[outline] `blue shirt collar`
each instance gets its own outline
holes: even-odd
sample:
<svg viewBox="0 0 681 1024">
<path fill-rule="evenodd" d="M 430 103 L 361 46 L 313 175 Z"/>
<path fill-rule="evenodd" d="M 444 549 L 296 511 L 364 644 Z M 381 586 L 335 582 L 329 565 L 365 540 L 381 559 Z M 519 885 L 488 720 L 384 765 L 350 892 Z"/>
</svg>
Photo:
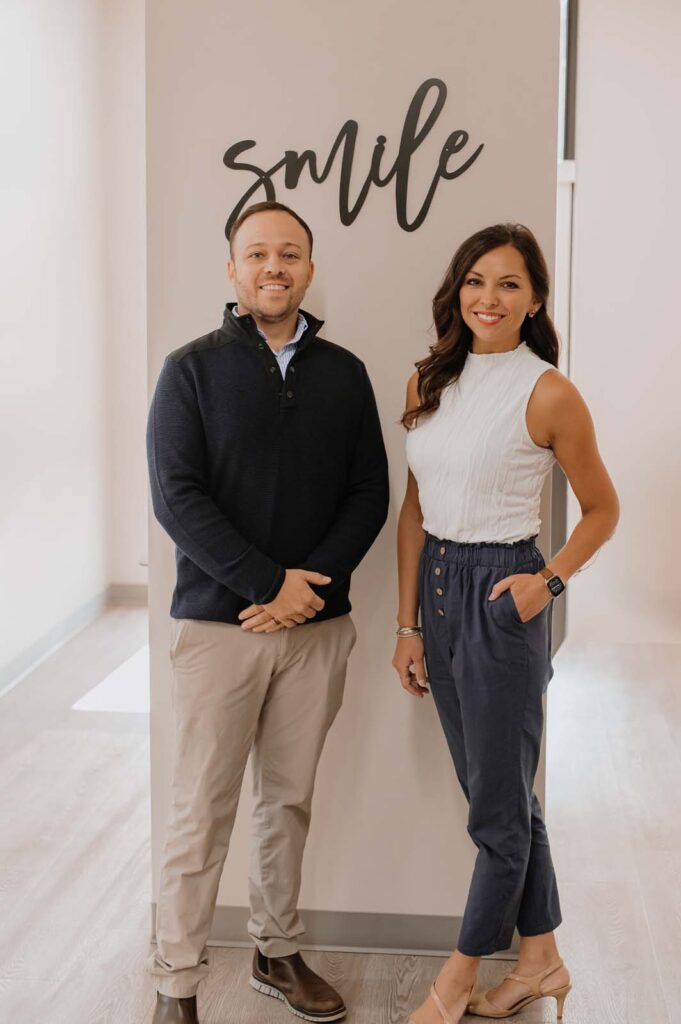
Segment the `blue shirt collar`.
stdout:
<svg viewBox="0 0 681 1024">
<path fill-rule="evenodd" d="M 282 349 L 291 346 L 297 345 L 303 334 L 308 329 L 308 323 L 303 314 L 299 312 L 296 330 L 293 338 L 282 347 Z M 238 313 L 236 304 L 232 309 L 232 313 L 234 317 L 239 318 L 241 314 Z M 267 342 L 267 337 L 263 331 L 259 328 L 257 328 L 258 332 L 263 339 Z"/>
</svg>

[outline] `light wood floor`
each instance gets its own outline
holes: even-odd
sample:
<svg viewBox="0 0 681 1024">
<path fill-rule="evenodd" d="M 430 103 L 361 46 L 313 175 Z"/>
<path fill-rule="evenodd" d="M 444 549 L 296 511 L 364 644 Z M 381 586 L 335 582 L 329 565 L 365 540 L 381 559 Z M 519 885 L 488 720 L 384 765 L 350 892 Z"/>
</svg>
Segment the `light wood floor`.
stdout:
<svg viewBox="0 0 681 1024">
<path fill-rule="evenodd" d="M 74 711 L 73 704 L 146 642 L 145 610 L 123 607 L 112 610 L 68 643 L 0 701 L 0 1024 L 149 1024 L 156 993 L 142 970 L 148 951 L 150 889 L 147 719 L 144 715 Z M 558 934 L 562 952 L 572 971 L 574 988 L 566 1004 L 565 1024 L 679 1024 L 681 1011 L 681 827 L 678 808 L 681 783 L 681 645 L 563 650 L 558 658 L 549 698 L 548 822 L 560 885 L 565 920 Z M 441 961 L 428 957 L 308 953 L 309 962 L 340 987 L 350 1007 L 350 1024 L 400 1024 L 424 995 Z M 248 988 L 249 950 L 214 950 L 214 973 L 200 1001 L 203 1024 L 284 1024 L 293 1020 L 282 1005 Z M 555 1020 L 555 1002 L 546 1000 L 514 1018 L 521 1024 Z M 493 985 L 509 968 L 502 961 L 485 961 L 480 981 Z"/>
</svg>

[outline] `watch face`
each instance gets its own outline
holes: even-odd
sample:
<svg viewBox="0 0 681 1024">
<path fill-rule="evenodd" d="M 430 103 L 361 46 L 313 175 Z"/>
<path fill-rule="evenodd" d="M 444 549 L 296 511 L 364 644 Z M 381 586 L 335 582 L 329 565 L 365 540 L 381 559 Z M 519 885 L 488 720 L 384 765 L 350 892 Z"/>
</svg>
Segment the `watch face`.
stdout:
<svg viewBox="0 0 681 1024">
<path fill-rule="evenodd" d="M 547 581 L 547 585 L 551 593 L 555 597 L 561 594 L 565 588 L 565 586 L 561 579 L 557 576 L 553 576 Z"/>
</svg>

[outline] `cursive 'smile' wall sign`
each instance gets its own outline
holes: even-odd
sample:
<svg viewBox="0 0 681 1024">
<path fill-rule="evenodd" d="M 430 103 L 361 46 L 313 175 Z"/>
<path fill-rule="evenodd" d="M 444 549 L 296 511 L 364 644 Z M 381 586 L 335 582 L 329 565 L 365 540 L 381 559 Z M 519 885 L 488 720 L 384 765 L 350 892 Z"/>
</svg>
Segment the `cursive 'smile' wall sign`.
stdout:
<svg viewBox="0 0 681 1024">
<path fill-rule="evenodd" d="M 268 200 L 277 199 L 273 176 L 283 169 L 283 184 L 288 189 L 295 189 L 306 166 L 312 181 L 322 183 L 329 177 L 338 152 L 342 151 L 339 192 L 339 216 L 343 225 L 351 225 L 359 214 L 372 185 L 383 188 L 395 179 L 395 199 L 397 222 L 404 231 L 414 231 L 422 225 L 428 213 L 440 180 L 451 180 L 460 176 L 475 162 L 484 148 L 482 143 L 461 164 L 451 167 L 452 158 L 463 151 L 469 140 L 469 133 L 460 129 L 451 132 L 443 144 L 435 171 L 426 195 L 416 216 L 410 222 L 407 211 L 411 158 L 433 128 L 444 106 L 448 89 L 441 79 L 433 78 L 423 82 L 416 91 L 406 114 L 397 157 L 393 165 L 382 174 L 381 167 L 387 137 L 379 135 L 374 147 L 369 171 L 354 202 L 349 201 L 350 182 L 359 126 L 356 120 L 346 120 L 335 140 L 324 165 L 319 169 L 317 154 L 312 150 L 303 151 L 287 150 L 279 161 L 267 169 L 239 160 L 240 155 L 257 145 L 254 140 L 245 140 L 235 143 L 225 152 L 223 161 L 229 170 L 250 172 L 256 178 L 234 207 L 226 223 L 225 232 L 228 237 L 232 225 L 251 198 L 262 187 Z M 434 93 L 432 105 L 421 126 L 419 124 L 429 93 Z"/>
</svg>

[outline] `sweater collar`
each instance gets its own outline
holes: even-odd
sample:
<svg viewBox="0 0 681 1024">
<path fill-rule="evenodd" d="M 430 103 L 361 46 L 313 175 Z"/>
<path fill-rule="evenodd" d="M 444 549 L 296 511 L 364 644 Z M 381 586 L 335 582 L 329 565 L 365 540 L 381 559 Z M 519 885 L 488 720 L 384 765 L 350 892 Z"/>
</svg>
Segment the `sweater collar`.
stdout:
<svg viewBox="0 0 681 1024">
<path fill-rule="evenodd" d="M 221 332 L 231 341 L 245 341 L 256 344 L 261 341 L 261 336 L 254 319 L 250 314 L 245 314 L 235 318 L 232 311 L 238 303 L 232 302 L 227 302 L 225 309 Z M 307 324 L 307 328 L 303 333 L 298 344 L 298 349 L 302 350 L 314 339 L 323 325 L 324 321 L 320 320 L 301 308 L 298 312 L 303 315 Z"/>
</svg>

